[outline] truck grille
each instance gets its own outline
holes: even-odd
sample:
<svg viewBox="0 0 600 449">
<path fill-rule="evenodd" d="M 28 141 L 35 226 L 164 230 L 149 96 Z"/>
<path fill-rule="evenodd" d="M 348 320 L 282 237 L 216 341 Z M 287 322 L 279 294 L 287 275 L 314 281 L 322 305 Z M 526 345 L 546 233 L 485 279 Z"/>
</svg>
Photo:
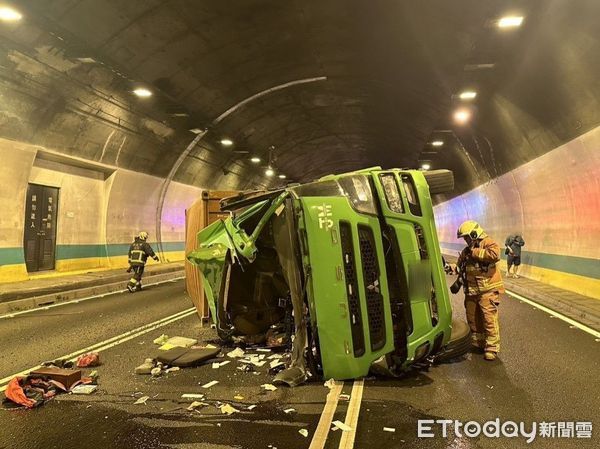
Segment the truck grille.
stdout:
<svg viewBox="0 0 600 449">
<path fill-rule="evenodd" d="M 352 232 L 350 224 L 345 222 L 340 222 L 340 238 L 342 250 L 343 263 L 350 320 L 354 357 L 362 356 L 365 352 L 364 336 L 361 317 L 361 311 L 356 270 L 354 246 L 353 245 Z"/>
<path fill-rule="evenodd" d="M 359 226 L 358 231 L 364 282 L 370 337 L 372 350 L 377 350 L 381 348 L 385 345 L 385 325 L 383 297 L 381 293 L 380 276 L 380 270 L 378 262 L 374 236 L 371 228 L 367 226 Z"/>
</svg>

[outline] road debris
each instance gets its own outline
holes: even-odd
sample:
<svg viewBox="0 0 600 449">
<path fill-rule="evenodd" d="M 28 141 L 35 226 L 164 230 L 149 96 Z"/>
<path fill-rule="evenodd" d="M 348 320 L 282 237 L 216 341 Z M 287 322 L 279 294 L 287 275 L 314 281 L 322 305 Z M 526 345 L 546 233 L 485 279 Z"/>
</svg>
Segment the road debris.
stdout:
<svg viewBox="0 0 600 449">
<path fill-rule="evenodd" d="M 349 401 L 350 399 L 350 395 L 348 394 L 340 394 L 339 396 L 339 400 L 345 401 Z"/>
<path fill-rule="evenodd" d="M 303 428 L 304 429 L 301 429 L 297 432 L 300 433 L 303 437 L 307 438 L 309 433 L 308 430 Z"/>
<path fill-rule="evenodd" d="M 240 411 L 229 404 L 224 404 L 219 407 L 221 411 L 222 414 L 232 415 L 231 414 L 239 412 Z"/>
<path fill-rule="evenodd" d="M 352 431 L 353 429 L 353 428 L 338 420 L 337 420 L 332 423 L 335 427 L 335 428 L 339 429 L 343 431 Z"/>
<path fill-rule="evenodd" d="M 158 377 L 162 375 L 162 368 L 158 366 L 154 368 L 153 367 L 150 373 L 152 377 Z"/>
<path fill-rule="evenodd" d="M 245 353 L 241 348 L 238 347 L 233 350 L 227 353 L 227 356 L 231 358 L 239 358 L 244 357 Z"/>
<path fill-rule="evenodd" d="M 249 406 L 248 405 L 247 410 L 252 410 L 258 406 L 255 404 L 253 404 Z"/>
<path fill-rule="evenodd" d="M 202 388 L 208 389 L 209 388 L 219 383 L 219 381 L 214 380 L 212 381 L 207 383 L 203 385 L 202 384 Z"/>
<path fill-rule="evenodd" d="M 239 400 L 244 400 L 244 396 L 237 394 L 239 395 L 235 395 L 234 398 L 234 399 Z"/>
<path fill-rule="evenodd" d="M 269 391 L 273 391 L 277 390 L 277 387 L 271 384 L 262 384 L 261 387 L 266 390 Z"/>
<path fill-rule="evenodd" d="M 146 358 L 148 359 L 145 359 L 144 363 L 135 368 L 134 372 L 137 374 L 142 375 L 146 375 L 151 374 L 151 372 L 155 365 L 155 361 L 151 358 Z"/>
<path fill-rule="evenodd" d="M 336 381 L 332 378 L 328 380 L 324 383 L 324 386 L 330 389 L 334 388 L 336 384 Z"/>
<path fill-rule="evenodd" d="M 392 432 L 392 433 L 396 431 L 396 429 L 395 428 L 387 427 L 383 427 L 383 431 L 388 432 Z"/>
<path fill-rule="evenodd" d="M 208 404 L 203 402 L 197 401 L 193 401 L 187 408 L 188 411 L 194 411 L 196 408 L 201 407 L 208 405 Z"/>
<path fill-rule="evenodd" d="M 88 395 L 96 391 L 98 387 L 97 385 L 89 384 L 87 385 L 83 384 L 79 384 L 81 385 L 77 385 L 70 390 L 74 394 L 81 394 Z"/>
<path fill-rule="evenodd" d="M 293 408 L 289 408 L 284 410 L 283 409 L 284 413 L 289 414 L 296 412 L 297 411 Z"/>
<path fill-rule="evenodd" d="M 94 367 L 100 365 L 100 358 L 99 353 L 95 352 L 89 352 L 78 357 L 76 363 L 77 367 L 81 368 L 88 367 Z"/>
<path fill-rule="evenodd" d="M 168 335 L 164 334 L 162 334 L 162 335 L 153 340 L 153 343 L 157 345 L 161 345 L 165 344 L 168 340 L 169 339 Z"/>
<path fill-rule="evenodd" d="M 201 400 L 205 398 L 205 395 L 200 393 L 186 393 L 188 394 L 183 394 L 182 393 L 181 398 L 186 399 L 199 399 Z"/>
<path fill-rule="evenodd" d="M 164 370 L 165 373 L 169 373 L 173 372 L 178 371 L 182 368 L 175 366 L 173 367 L 171 367 Z"/>
<path fill-rule="evenodd" d="M 142 396 L 134 402 L 134 405 L 138 405 L 141 404 L 147 405 L 146 403 L 149 398 L 150 400 L 149 396 Z"/>
<path fill-rule="evenodd" d="M 214 362 L 212 363 L 212 367 L 213 369 L 217 369 L 230 363 L 232 361 L 226 360 L 222 362 Z"/>
</svg>

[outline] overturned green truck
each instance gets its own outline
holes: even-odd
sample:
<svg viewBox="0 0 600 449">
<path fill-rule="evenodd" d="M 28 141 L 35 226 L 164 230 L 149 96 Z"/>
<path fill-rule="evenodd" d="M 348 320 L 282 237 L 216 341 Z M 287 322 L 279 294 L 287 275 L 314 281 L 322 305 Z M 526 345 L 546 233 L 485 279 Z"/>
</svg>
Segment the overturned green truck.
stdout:
<svg viewBox="0 0 600 449">
<path fill-rule="evenodd" d="M 230 213 L 229 218 L 214 223 L 197 233 L 197 248 L 186 256 L 202 273 L 205 293 L 218 334 L 224 341 L 242 337 L 253 343 L 271 342 L 276 334 L 291 347 L 291 364 L 274 379 L 294 386 L 312 376 L 340 379 L 363 377 L 373 370 L 393 375 L 399 374 L 415 363 L 438 356 L 456 356 L 468 346 L 468 328 L 452 321 L 452 312 L 434 220 L 430 194 L 452 190 L 454 177 L 447 169 L 427 172 L 374 167 L 350 173 L 326 176 L 312 183 L 291 185 L 278 190 L 248 192 L 222 200 L 221 209 Z"/>
</svg>

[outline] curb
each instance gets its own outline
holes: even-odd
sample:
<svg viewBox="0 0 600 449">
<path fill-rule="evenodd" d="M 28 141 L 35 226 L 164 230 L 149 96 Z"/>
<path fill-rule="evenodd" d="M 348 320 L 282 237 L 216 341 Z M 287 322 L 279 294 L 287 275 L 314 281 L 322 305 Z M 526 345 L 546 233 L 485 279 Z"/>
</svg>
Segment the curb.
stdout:
<svg viewBox="0 0 600 449">
<path fill-rule="evenodd" d="M 122 279 L 117 282 L 97 285 L 64 291 L 0 303 L 0 315 L 9 314 L 13 312 L 18 312 L 39 307 L 47 306 L 71 300 L 81 299 L 124 291 L 125 282 Z M 148 275 L 144 277 L 145 282 L 153 284 L 168 282 L 185 276 L 184 269 L 176 271 L 170 271 L 166 273 L 161 273 L 153 275 Z"/>
</svg>

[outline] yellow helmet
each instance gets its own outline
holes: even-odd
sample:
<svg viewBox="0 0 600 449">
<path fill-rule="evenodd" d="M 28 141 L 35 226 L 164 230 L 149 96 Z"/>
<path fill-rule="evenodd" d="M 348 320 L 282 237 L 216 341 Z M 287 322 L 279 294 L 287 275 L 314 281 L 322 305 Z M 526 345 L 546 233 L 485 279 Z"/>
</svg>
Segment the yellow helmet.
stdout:
<svg viewBox="0 0 600 449">
<path fill-rule="evenodd" d="M 486 234 L 478 223 L 472 220 L 467 220 L 460 225 L 457 231 L 457 238 L 463 238 L 468 236 L 473 240 L 483 238 L 487 235 Z"/>
<path fill-rule="evenodd" d="M 147 240 L 148 236 L 149 236 L 147 232 L 143 231 L 141 231 L 138 236 L 141 240 Z"/>
</svg>

